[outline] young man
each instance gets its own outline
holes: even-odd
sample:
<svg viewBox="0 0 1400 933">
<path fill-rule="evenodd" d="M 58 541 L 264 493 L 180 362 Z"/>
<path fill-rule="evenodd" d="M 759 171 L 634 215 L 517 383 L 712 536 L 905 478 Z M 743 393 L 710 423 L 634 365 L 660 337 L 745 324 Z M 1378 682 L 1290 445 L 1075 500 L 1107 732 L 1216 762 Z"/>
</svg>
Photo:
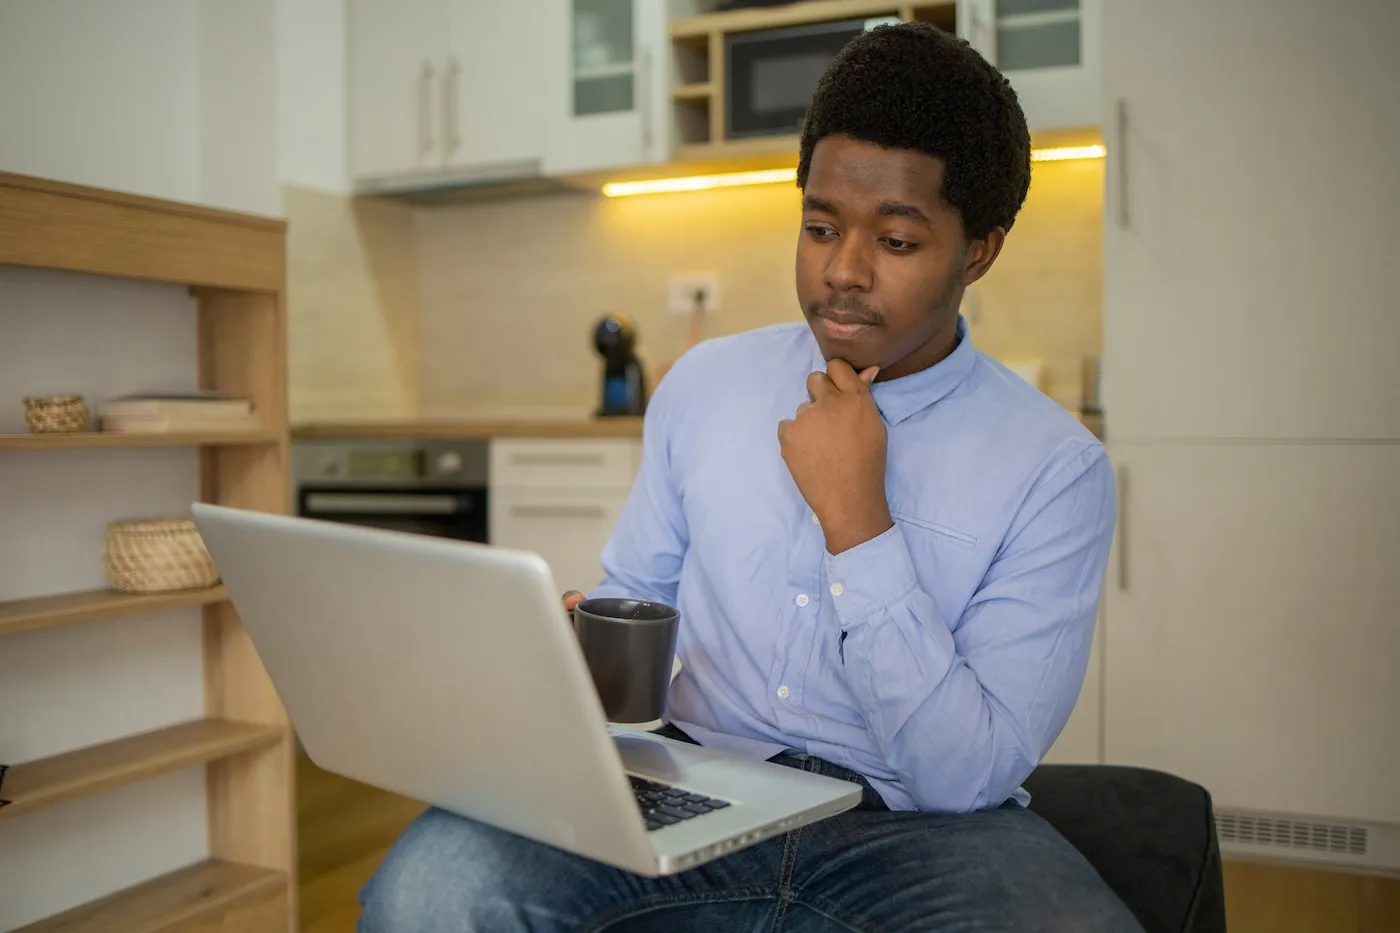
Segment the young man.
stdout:
<svg viewBox="0 0 1400 933">
<path fill-rule="evenodd" d="M 361 933 L 438 933 L 577 930 L 770 931 L 1137 930 L 1135 919 L 1075 850 L 1027 808 L 1021 784 L 1063 728 L 1083 681 L 1115 514 L 1113 475 L 1101 445 L 1066 412 L 972 347 L 958 310 L 963 290 L 991 268 L 1027 192 L 1030 163 L 1026 122 L 1007 82 L 967 45 L 930 27 L 906 25 L 875 30 L 853 41 L 834 61 L 815 92 L 801 142 L 802 219 L 797 251 L 797 294 L 808 323 L 769 327 L 701 344 L 679 361 L 659 385 L 646 417 L 643 465 L 603 557 L 606 579 L 594 594 L 644 597 L 680 607 L 682 670 L 669 695 L 667 718 L 674 736 L 863 783 L 862 807 L 673 877 L 645 879 L 434 810 L 406 832 L 366 892 Z"/>
</svg>

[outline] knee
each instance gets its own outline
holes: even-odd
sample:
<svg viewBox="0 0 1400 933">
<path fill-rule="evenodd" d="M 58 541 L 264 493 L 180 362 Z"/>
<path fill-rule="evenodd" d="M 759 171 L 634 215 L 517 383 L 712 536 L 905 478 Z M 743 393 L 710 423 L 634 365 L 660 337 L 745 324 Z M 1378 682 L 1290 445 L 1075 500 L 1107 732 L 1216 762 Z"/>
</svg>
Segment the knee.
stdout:
<svg viewBox="0 0 1400 933">
<path fill-rule="evenodd" d="M 500 862 L 492 853 L 501 843 L 496 830 L 436 809 L 429 809 L 405 830 L 389 852 L 371 880 L 360 893 L 362 911 L 357 933 L 469 933 L 480 928 L 473 918 L 473 905 L 479 905 L 497 883 L 495 866 Z"/>
</svg>

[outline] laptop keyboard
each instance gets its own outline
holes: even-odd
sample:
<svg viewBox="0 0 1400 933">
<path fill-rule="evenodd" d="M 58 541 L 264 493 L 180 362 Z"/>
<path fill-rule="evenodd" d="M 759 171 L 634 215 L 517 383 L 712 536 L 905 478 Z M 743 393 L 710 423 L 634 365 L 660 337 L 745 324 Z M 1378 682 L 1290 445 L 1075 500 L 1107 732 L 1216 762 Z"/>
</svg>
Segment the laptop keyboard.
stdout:
<svg viewBox="0 0 1400 933">
<path fill-rule="evenodd" d="M 629 776 L 638 805 L 646 821 L 647 830 L 652 831 L 701 815 L 730 806 L 728 801 L 709 797 L 633 776 Z"/>
</svg>

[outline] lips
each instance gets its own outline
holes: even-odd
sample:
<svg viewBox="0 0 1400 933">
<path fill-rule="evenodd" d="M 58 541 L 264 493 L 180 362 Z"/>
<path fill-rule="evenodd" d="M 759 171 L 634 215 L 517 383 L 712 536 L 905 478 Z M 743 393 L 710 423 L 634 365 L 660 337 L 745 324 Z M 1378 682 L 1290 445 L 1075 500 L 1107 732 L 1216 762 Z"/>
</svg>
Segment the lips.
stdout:
<svg viewBox="0 0 1400 933">
<path fill-rule="evenodd" d="M 854 314 L 825 311 L 817 311 L 817 318 L 823 330 L 830 336 L 837 339 L 851 339 L 874 327 L 874 322 L 869 318 Z"/>
</svg>

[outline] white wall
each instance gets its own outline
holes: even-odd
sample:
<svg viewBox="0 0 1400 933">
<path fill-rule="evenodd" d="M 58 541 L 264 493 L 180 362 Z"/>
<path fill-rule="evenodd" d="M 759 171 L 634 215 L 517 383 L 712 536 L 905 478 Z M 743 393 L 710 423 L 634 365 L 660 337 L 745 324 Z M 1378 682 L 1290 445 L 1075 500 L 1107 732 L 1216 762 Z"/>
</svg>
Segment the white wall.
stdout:
<svg viewBox="0 0 1400 933">
<path fill-rule="evenodd" d="M 199 20 L 199 54 L 201 77 L 200 132 L 200 200 L 209 205 L 272 215 L 281 215 L 278 163 L 276 0 L 201 0 Z"/>
<path fill-rule="evenodd" d="M 0 169 L 191 202 L 200 199 L 200 126 L 199 5 L 186 0 L 0 0 Z"/>
</svg>

